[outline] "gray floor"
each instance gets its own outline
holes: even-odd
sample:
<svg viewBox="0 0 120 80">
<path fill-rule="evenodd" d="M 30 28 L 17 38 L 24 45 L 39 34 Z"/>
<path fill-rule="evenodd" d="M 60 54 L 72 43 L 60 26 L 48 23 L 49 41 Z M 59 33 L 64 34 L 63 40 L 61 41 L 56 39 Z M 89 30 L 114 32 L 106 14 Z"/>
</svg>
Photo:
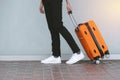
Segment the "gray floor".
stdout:
<svg viewBox="0 0 120 80">
<path fill-rule="evenodd" d="M 42 64 L 38 61 L 29 61 L 13 62 L 8 62 L 0 61 L 0 80 L 120 80 L 120 61 L 105 61 L 102 63 L 98 65 L 96 65 L 92 63 L 89 61 L 82 61 L 76 64 L 72 65 L 68 65 L 63 62 L 62 64 L 50 65 L 49 63 L 48 65 Z"/>
</svg>

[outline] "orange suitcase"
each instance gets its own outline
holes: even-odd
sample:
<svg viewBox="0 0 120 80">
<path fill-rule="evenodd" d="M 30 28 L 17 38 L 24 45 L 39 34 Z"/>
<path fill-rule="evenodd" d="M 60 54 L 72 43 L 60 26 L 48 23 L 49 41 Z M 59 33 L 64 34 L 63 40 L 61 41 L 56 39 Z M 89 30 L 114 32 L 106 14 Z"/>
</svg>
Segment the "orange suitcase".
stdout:
<svg viewBox="0 0 120 80">
<path fill-rule="evenodd" d="M 97 64 L 101 63 L 100 62 L 100 58 L 104 58 L 105 55 L 109 55 L 109 51 L 107 46 L 104 40 L 97 27 L 94 21 L 90 20 L 92 21 L 89 21 L 85 23 L 80 24 L 76 27 L 78 28 L 75 28 L 75 32 L 78 38 L 84 49 L 86 53 L 90 59 L 91 60 L 95 62 Z M 77 24 L 72 14 L 70 16 L 74 24 L 74 25 L 78 25 Z"/>
<path fill-rule="evenodd" d="M 97 42 L 98 47 L 99 51 L 101 50 L 100 54 L 101 53 L 102 56 L 107 55 L 109 55 L 108 47 L 107 46 L 98 28 L 97 27 L 97 26 L 94 21 L 87 21 L 89 22 L 85 25 L 88 26 L 93 33 L 93 35 L 91 36 L 95 37 L 95 41 L 96 40 L 95 42 Z"/>
</svg>

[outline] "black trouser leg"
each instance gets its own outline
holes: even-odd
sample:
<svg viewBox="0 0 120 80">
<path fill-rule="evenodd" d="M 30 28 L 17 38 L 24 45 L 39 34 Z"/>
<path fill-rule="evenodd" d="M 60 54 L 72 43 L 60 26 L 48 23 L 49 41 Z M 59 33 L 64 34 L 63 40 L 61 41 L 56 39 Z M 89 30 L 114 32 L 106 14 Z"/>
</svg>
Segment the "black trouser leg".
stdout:
<svg viewBox="0 0 120 80">
<path fill-rule="evenodd" d="M 61 56 L 60 45 L 60 36 L 58 31 L 56 30 L 55 23 L 53 20 L 54 20 L 54 13 L 53 8 L 51 3 L 53 2 L 54 4 L 54 1 L 48 0 L 43 0 L 44 7 L 47 21 L 49 30 L 50 30 L 52 42 L 52 51 L 53 53 L 52 54 L 56 57 Z"/>
<path fill-rule="evenodd" d="M 71 49 L 72 49 L 73 53 L 81 51 L 80 50 L 78 46 L 69 32 L 63 25 L 62 18 L 62 0 L 51 0 L 53 1 L 49 0 L 43 0 L 45 11 L 48 24 L 51 35 L 52 41 L 52 47 L 53 55 L 57 57 L 57 56 L 61 56 L 60 47 L 60 34 L 62 35 L 67 42 Z"/>
</svg>

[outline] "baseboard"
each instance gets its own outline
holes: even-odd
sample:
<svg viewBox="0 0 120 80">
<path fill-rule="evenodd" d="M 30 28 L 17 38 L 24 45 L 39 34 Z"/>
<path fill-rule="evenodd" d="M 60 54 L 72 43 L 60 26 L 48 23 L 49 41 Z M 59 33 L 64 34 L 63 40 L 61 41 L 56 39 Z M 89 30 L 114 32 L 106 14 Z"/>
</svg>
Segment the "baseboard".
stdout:
<svg viewBox="0 0 120 80">
<path fill-rule="evenodd" d="M 39 61 L 50 56 L 51 55 L 46 54 L 44 55 L 0 55 L 0 61 Z M 110 58 L 106 58 L 103 60 L 120 60 L 120 54 L 112 54 L 111 53 Z M 68 54 L 63 54 L 62 56 L 62 60 L 65 60 L 70 59 L 68 58 L 72 55 Z M 84 60 L 89 60 L 86 56 Z"/>
</svg>

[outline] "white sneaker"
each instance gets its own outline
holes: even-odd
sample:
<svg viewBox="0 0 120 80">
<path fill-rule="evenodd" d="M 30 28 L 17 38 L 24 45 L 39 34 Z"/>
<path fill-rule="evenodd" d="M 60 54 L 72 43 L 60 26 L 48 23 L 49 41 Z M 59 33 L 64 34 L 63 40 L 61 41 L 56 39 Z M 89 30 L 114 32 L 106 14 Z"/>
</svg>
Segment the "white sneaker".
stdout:
<svg viewBox="0 0 120 80">
<path fill-rule="evenodd" d="M 70 59 L 65 63 L 67 64 L 73 64 L 83 59 L 84 57 L 84 55 L 82 51 L 81 50 L 80 54 L 76 53 L 74 53 Z"/>
<path fill-rule="evenodd" d="M 42 62 L 40 63 L 49 64 L 57 64 L 61 63 L 61 58 L 59 57 L 55 58 L 57 57 L 52 56 L 48 58 L 40 61 Z"/>
</svg>

